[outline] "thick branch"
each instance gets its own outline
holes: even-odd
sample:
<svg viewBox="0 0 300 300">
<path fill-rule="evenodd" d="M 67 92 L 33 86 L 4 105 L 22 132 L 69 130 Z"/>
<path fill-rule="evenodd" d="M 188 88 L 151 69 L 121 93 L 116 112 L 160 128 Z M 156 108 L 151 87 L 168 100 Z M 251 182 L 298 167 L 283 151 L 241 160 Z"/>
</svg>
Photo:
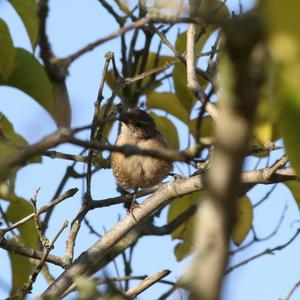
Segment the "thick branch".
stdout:
<svg viewBox="0 0 300 300">
<path fill-rule="evenodd" d="M 223 88 L 225 91 L 220 101 L 220 112 L 217 120 L 216 141 L 211 167 L 208 172 L 207 191 L 207 198 L 202 201 L 197 214 L 195 241 L 196 258 L 186 274 L 186 280 L 191 289 L 190 299 L 215 300 L 219 299 L 224 272 L 228 257 L 228 247 L 233 227 L 237 202 L 241 192 L 241 175 L 243 164 L 252 136 L 252 128 L 257 104 L 260 94 L 260 90 L 264 77 L 263 63 L 265 51 L 262 44 L 263 38 L 260 21 L 257 16 L 244 15 L 244 17 L 233 19 L 224 26 L 226 37 L 226 48 L 231 65 L 224 76 L 230 76 L 232 80 L 229 84 L 226 80 Z"/>
<path fill-rule="evenodd" d="M 141 222 L 145 220 L 163 206 L 170 202 L 171 200 L 190 193 L 200 190 L 204 188 L 203 179 L 203 174 L 185 179 L 179 179 L 174 182 L 171 182 L 162 186 L 140 206 L 140 208 L 135 209 L 134 214 L 137 222 L 133 219 L 132 215 L 128 215 L 118 223 L 105 235 L 85 252 L 81 254 L 67 270 L 46 290 L 44 294 L 58 297 L 63 294 L 74 281 L 79 274 L 90 274 L 92 270 L 102 262 L 106 254 L 109 255 L 109 250 L 127 234 Z M 261 177 L 261 170 L 245 172 L 245 176 L 247 185 L 258 183 L 257 179 L 261 180 L 261 183 L 270 183 L 270 179 Z M 282 175 L 281 179 L 291 179 L 294 175 L 292 169 L 288 168 L 283 172 L 290 175 Z M 278 170 L 273 176 L 282 170 Z"/>
</svg>

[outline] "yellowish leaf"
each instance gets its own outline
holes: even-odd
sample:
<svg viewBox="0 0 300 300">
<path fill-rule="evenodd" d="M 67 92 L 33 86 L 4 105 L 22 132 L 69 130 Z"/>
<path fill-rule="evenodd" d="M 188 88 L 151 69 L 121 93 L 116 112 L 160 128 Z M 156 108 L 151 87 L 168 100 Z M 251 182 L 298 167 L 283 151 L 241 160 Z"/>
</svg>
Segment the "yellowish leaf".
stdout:
<svg viewBox="0 0 300 300">
<path fill-rule="evenodd" d="M 179 140 L 177 130 L 174 124 L 168 119 L 164 117 L 156 115 L 157 114 L 151 113 L 150 114 L 151 116 L 154 120 L 156 124 L 157 129 L 159 130 L 165 139 L 169 147 L 173 149 L 178 149 L 179 147 Z"/>
<path fill-rule="evenodd" d="M 247 196 L 246 195 L 241 198 L 240 198 L 238 202 L 237 213 L 237 219 L 233 230 L 232 237 L 233 242 L 238 246 L 242 243 L 250 231 L 253 219 L 253 207 L 251 202 Z"/>
<path fill-rule="evenodd" d="M 187 124 L 189 119 L 189 115 L 185 108 L 179 100 L 175 94 L 166 92 L 162 93 L 154 92 L 152 92 L 147 95 L 147 107 L 151 109 L 159 109 L 171 114 L 176 117 L 183 122 Z"/>
<path fill-rule="evenodd" d="M 285 183 L 285 184 L 291 192 L 297 204 L 299 209 L 300 209 L 300 182 L 298 181 L 289 181 Z"/>
</svg>

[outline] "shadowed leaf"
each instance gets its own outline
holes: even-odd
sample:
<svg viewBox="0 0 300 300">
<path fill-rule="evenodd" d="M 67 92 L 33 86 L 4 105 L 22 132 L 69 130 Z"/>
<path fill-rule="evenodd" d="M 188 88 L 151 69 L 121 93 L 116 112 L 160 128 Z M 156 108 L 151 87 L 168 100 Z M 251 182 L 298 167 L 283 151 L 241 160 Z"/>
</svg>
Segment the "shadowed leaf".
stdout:
<svg viewBox="0 0 300 300">
<path fill-rule="evenodd" d="M 233 230 L 232 237 L 233 242 L 238 246 L 244 241 L 250 230 L 252 224 L 253 218 L 253 207 L 251 202 L 247 196 L 243 196 L 243 197 L 239 199 L 238 203 L 237 212 L 237 219 Z"/>
<path fill-rule="evenodd" d="M 185 222 L 175 229 L 171 234 L 172 239 L 179 239 L 184 240 L 177 244 L 174 249 L 174 253 L 178 261 L 180 261 L 184 258 L 191 254 L 192 244 L 192 240 L 194 229 L 194 223 L 195 219 L 193 215 Z M 195 192 L 195 193 L 187 195 L 177 199 L 170 205 L 167 218 L 168 222 L 170 222 L 180 215 L 193 205 L 198 203 L 203 195 L 203 192 Z"/>
<path fill-rule="evenodd" d="M 34 265 L 30 262 L 29 258 L 23 257 L 22 256 L 10 253 L 10 258 L 12 270 L 12 289 L 11 293 L 15 293 L 17 289 L 23 288 L 23 284 L 28 282 L 30 276 L 34 269 Z M 31 204 L 26 200 L 16 196 L 17 195 L 13 195 L 9 198 L 11 202 L 6 213 L 6 217 L 10 222 L 14 223 L 26 216 L 30 214 L 33 210 Z M 19 227 L 20 234 L 17 242 L 18 244 L 22 243 L 25 246 L 31 248 L 37 248 L 38 244 L 38 236 L 36 228 L 33 220 L 32 220 L 24 224 Z"/>
<path fill-rule="evenodd" d="M 31 42 L 32 48 L 35 48 L 38 36 L 38 24 L 37 9 L 37 5 L 35 0 L 9 0 L 9 1 L 15 9 L 19 15 L 22 20 L 28 34 Z"/>
<path fill-rule="evenodd" d="M 185 108 L 184 107 L 175 94 L 166 92 L 162 93 L 155 92 L 151 92 L 151 93 L 147 95 L 147 107 L 151 109 L 159 109 L 171 114 L 176 117 L 183 122 L 187 124 L 188 123 L 189 115 Z"/>
<path fill-rule="evenodd" d="M 285 184 L 291 192 L 297 204 L 299 209 L 300 209 L 300 182 L 298 181 L 288 181 L 290 182 L 286 182 Z"/>
<path fill-rule="evenodd" d="M 179 140 L 177 130 L 174 124 L 168 119 L 164 117 L 159 116 L 153 113 L 149 113 L 154 120 L 156 124 L 157 129 L 159 130 L 167 142 L 168 146 L 173 149 L 178 149 L 179 147 Z"/>
<path fill-rule="evenodd" d="M 1 19 L 0 20 L 0 70 L 0 74 L 4 80 L 6 80 L 10 74 L 12 70 L 14 62 L 15 56 L 15 51 L 9 29 L 5 22 Z"/>
<path fill-rule="evenodd" d="M 16 48 L 16 52 L 15 63 L 12 71 L 10 75 L 6 81 L 0 81 L 0 84 L 5 85 L 11 86 L 21 90 L 30 96 L 45 109 L 55 120 L 55 115 L 53 95 L 53 89 L 51 84 L 44 69 L 44 68 L 32 54 L 25 50 L 20 48 Z"/>
</svg>

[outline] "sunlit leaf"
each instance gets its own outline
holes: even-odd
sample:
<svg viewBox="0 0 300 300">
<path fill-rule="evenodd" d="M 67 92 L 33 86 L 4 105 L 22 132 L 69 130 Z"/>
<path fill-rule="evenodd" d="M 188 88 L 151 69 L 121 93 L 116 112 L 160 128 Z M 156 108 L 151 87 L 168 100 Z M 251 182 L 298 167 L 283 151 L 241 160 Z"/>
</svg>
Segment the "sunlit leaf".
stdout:
<svg viewBox="0 0 300 300">
<path fill-rule="evenodd" d="M 183 240 L 175 246 L 174 251 L 177 260 L 180 261 L 192 253 L 192 244 L 194 232 L 194 227 L 195 217 L 193 214 L 187 221 L 182 224 L 171 233 L 172 239 L 178 239 Z M 203 194 L 202 192 L 195 192 L 197 193 L 189 194 L 177 199 L 170 205 L 167 218 L 168 222 L 170 222 L 187 210 L 191 206 L 196 204 L 200 201 Z"/>
<path fill-rule="evenodd" d="M 172 93 L 164 92 L 165 93 L 152 92 L 147 95 L 147 107 L 151 109 L 159 109 L 171 114 L 176 117 L 183 122 L 187 124 L 188 123 L 189 115 L 188 113 L 182 104 L 178 99 L 176 95 Z"/>
<path fill-rule="evenodd" d="M 298 181 L 289 181 L 284 184 L 288 187 L 292 194 L 297 204 L 299 209 L 300 209 L 300 182 Z"/>
<path fill-rule="evenodd" d="M 253 207 L 251 202 L 247 196 L 243 196 L 243 197 L 239 199 L 238 203 L 237 212 L 237 219 L 233 230 L 232 237 L 233 242 L 238 246 L 244 241 L 249 232 L 250 231 L 253 219 Z"/>
<path fill-rule="evenodd" d="M 15 254 L 9 251 L 9 255 L 12 273 L 12 281 L 11 292 L 12 296 L 14 294 L 20 289 L 24 286 L 24 284 L 28 282 L 29 280 L 30 275 L 33 273 L 34 269 L 34 265 L 30 262 L 29 258 Z"/>
<path fill-rule="evenodd" d="M 183 241 L 177 244 L 174 249 L 174 253 L 178 262 L 182 260 L 186 257 L 191 254 L 193 243 L 192 245 L 193 239 L 193 230 L 189 229 L 191 230 L 187 230 L 187 232 Z M 192 224 L 189 226 L 193 228 Z M 191 223 L 192 220 L 191 219 L 189 223 Z"/>
<path fill-rule="evenodd" d="M 215 125 L 216 125 L 213 119 L 209 116 L 204 116 L 201 121 L 200 128 L 200 138 L 210 138 L 214 137 L 215 133 Z M 192 133 L 194 137 L 196 137 L 197 127 L 198 121 L 197 123 L 197 118 L 190 120 L 189 125 L 190 132 Z"/>
<path fill-rule="evenodd" d="M 15 56 L 15 51 L 9 29 L 5 22 L 1 19 L 0 20 L 0 70 L 0 74 L 4 80 L 6 80 L 10 74 L 12 70 L 14 62 Z"/>
<path fill-rule="evenodd" d="M 17 153 L 19 150 L 28 145 L 27 141 L 20 135 L 15 132 L 13 126 L 5 116 L 0 111 L 0 161 L 5 161 L 9 157 Z M 5 183 L 9 193 L 13 192 L 14 188 L 14 181 L 17 170 L 17 168 L 15 168 L 5 175 L 8 180 Z M 40 157 L 35 157 L 28 161 L 31 162 L 39 162 L 41 161 Z M 0 196 L 4 199 L 8 199 L 5 197 L 5 193 L 3 193 L 5 187 L 3 184 L 2 188 L 2 192 L 0 192 Z"/>
<path fill-rule="evenodd" d="M 17 289 L 22 288 L 23 284 L 28 282 L 29 277 L 32 272 L 34 267 L 28 258 L 23 257 L 15 254 L 10 253 L 10 258 L 12 270 L 12 290 L 14 293 Z M 21 198 L 15 195 L 11 198 L 11 202 L 6 213 L 6 217 L 10 222 L 14 223 L 18 221 L 28 215 L 33 211 L 31 204 L 26 200 Z M 38 244 L 38 236 L 36 228 L 33 219 L 32 221 L 27 222 L 19 227 L 20 233 L 18 243 L 23 243 L 26 247 L 33 248 L 37 248 Z"/>
<path fill-rule="evenodd" d="M 300 2 L 297 0 L 290 0 L 287 5 L 284 1 L 263 0 L 259 1 L 263 9 L 264 17 L 268 26 L 269 26 L 270 31 L 275 32 L 290 32 L 300 43 L 300 37 L 299 16 Z"/>
<path fill-rule="evenodd" d="M 186 67 L 182 64 L 177 64 L 174 68 L 172 76 L 175 90 L 177 96 L 180 101 L 185 108 L 186 111 L 190 112 L 195 102 L 195 97 L 193 93 L 187 86 L 186 71 Z"/>
<path fill-rule="evenodd" d="M 44 68 L 32 54 L 25 50 L 20 48 L 16 48 L 16 52 L 15 63 L 12 71 L 10 75 L 6 81 L 0 81 L 0 84 L 5 85 L 11 86 L 21 90 L 30 96 L 42 106 L 55 119 L 55 115 L 53 95 L 53 89 L 51 84 L 44 69 Z"/>
<path fill-rule="evenodd" d="M 169 119 L 165 117 L 159 116 L 153 113 L 149 113 L 154 120 L 156 124 L 157 129 L 159 130 L 165 139 L 169 147 L 173 149 L 178 149 L 179 147 L 179 140 L 177 130 L 174 124 Z"/>
<path fill-rule="evenodd" d="M 55 118 L 56 124 L 60 127 L 70 127 L 71 121 L 71 114 L 72 116 L 71 109 L 70 101 L 69 97 L 67 87 L 64 81 L 60 81 L 62 82 L 53 82 L 53 97 L 55 114 Z"/>
<path fill-rule="evenodd" d="M 35 46 L 37 41 L 38 35 L 38 23 L 39 25 L 37 14 L 37 5 L 35 0 L 9 0 L 9 1 L 15 9 L 19 15 L 22 20 L 30 39 L 33 49 Z"/>
<path fill-rule="evenodd" d="M 127 15 L 131 15 L 130 9 L 127 6 L 125 1 L 121 0 L 115 0 L 116 3 L 121 11 L 122 11 Z"/>
<path fill-rule="evenodd" d="M 143 72 L 146 72 L 156 67 L 161 66 L 166 64 L 174 58 L 170 56 L 159 56 L 155 53 L 150 52 L 148 55 L 147 62 Z M 141 86 L 142 94 L 146 95 L 151 92 L 161 84 L 157 81 L 149 85 L 150 79 L 151 81 L 151 76 L 147 76 L 142 80 L 143 82 Z M 106 73 L 106 80 L 111 90 L 115 90 L 117 85 L 115 76 L 113 70 L 111 70 Z M 136 67 L 136 71 L 135 75 L 138 75 L 140 68 L 142 60 L 142 57 L 138 62 Z M 118 91 L 118 95 L 122 98 L 124 98 L 124 92 L 125 91 L 122 90 Z M 131 88 L 135 86 L 136 83 L 132 83 L 129 87 Z M 160 74 L 162 71 L 158 72 L 155 72 L 156 76 Z"/>
<path fill-rule="evenodd" d="M 278 99 L 277 106 L 281 107 L 281 116 L 279 126 L 281 132 L 283 136 L 285 148 L 289 158 L 297 174 L 300 175 L 300 163 L 299 156 L 300 146 L 298 133 L 300 129 L 300 90 L 299 86 L 300 70 L 300 29 L 298 25 L 299 16 L 298 11 L 300 4 L 298 0 L 292 0 L 286 5 L 281 1 L 275 1 L 268 0 L 260 2 L 265 20 L 269 30 L 270 38 L 269 40 L 270 52 L 277 65 L 278 78 L 276 98 Z"/>
<path fill-rule="evenodd" d="M 299 134 L 300 128 L 300 89 L 294 93 L 290 90 L 291 91 L 286 91 L 286 95 L 282 96 L 285 101 L 285 105 L 283 111 L 283 115 L 280 123 L 281 127 L 281 131 L 283 135 L 284 141 L 284 145 L 288 155 L 289 159 L 297 174 L 300 175 L 300 158 L 299 160 L 300 146 Z"/>
<path fill-rule="evenodd" d="M 269 122 L 265 121 L 267 122 L 260 122 L 257 124 L 256 125 L 254 129 L 254 132 L 257 142 L 258 145 L 264 146 L 266 143 L 271 141 L 273 136 L 273 124 Z"/>
<path fill-rule="evenodd" d="M 150 52 L 148 55 L 147 62 L 143 72 L 146 72 L 155 68 L 159 66 L 165 65 L 165 64 L 173 59 L 172 57 L 168 56 L 159 55 L 159 56 L 155 53 Z M 150 84 L 148 83 L 152 80 L 151 76 L 146 76 L 142 81 L 141 89 L 143 90 L 143 94 L 146 95 L 150 92 L 154 91 L 154 90 L 161 84 L 157 82 Z M 141 55 L 140 59 L 137 64 L 136 73 L 137 76 L 140 72 L 142 61 L 142 57 Z M 155 73 L 155 76 L 159 75 L 162 71 Z"/>
<path fill-rule="evenodd" d="M 168 213 L 167 219 L 169 223 L 170 222 L 174 220 L 174 219 L 185 211 L 190 207 L 200 201 L 203 194 L 202 192 L 197 192 L 190 194 L 179 198 L 173 201 L 169 208 Z M 184 239 L 184 237 L 187 227 L 185 223 L 184 223 L 172 232 L 171 235 L 172 239 Z"/>
<path fill-rule="evenodd" d="M 211 22 L 214 26 L 215 23 L 225 22 L 229 18 L 229 13 L 228 9 L 226 5 L 226 1 L 218 0 L 209 0 L 207 1 L 202 1 L 200 6 L 199 7 L 199 15 L 210 24 Z"/>
</svg>

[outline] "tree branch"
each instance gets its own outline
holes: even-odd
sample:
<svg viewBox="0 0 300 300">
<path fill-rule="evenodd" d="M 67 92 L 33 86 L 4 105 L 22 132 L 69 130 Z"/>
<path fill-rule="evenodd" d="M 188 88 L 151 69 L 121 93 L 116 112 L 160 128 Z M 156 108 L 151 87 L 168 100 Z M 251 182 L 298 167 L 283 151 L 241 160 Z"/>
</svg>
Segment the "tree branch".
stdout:
<svg viewBox="0 0 300 300">
<path fill-rule="evenodd" d="M 74 281 L 79 274 L 90 274 L 91 270 L 95 270 L 95 265 L 99 266 L 98 264 L 102 261 L 104 257 L 120 240 L 140 223 L 145 220 L 162 207 L 174 199 L 187 194 L 204 189 L 204 175 L 198 175 L 185 179 L 180 179 L 163 185 L 138 208 L 135 210 L 134 214 L 137 222 L 133 219 L 132 215 L 128 215 L 120 221 L 98 241 L 86 251 L 82 253 L 58 279 L 45 291 L 44 295 L 50 295 L 56 297 L 58 297 L 63 294 Z M 261 170 L 245 172 L 246 185 L 258 183 L 257 179 L 261 180 L 261 183 L 270 183 L 270 179 L 261 177 Z M 284 175 L 281 178 L 291 179 L 292 172 L 292 169 L 286 168 L 284 174 L 291 172 L 288 176 Z M 271 176 L 275 176 L 279 170 Z"/>
<path fill-rule="evenodd" d="M 64 200 L 69 198 L 73 196 L 77 193 L 78 189 L 76 188 L 74 188 L 67 191 L 66 192 L 42 207 L 35 213 L 33 213 L 29 215 L 10 226 L 6 228 L 0 230 L 0 238 L 3 236 L 8 232 L 14 229 L 27 222 L 35 217 L 35 215 L 38 216 L 43 213 L 44 213 L 50 208 L 57 205 L 58 204 Z"/>
<path fill-rule="evenodd" d="M 141 282 L 137 285 L 126 292 L 125 291 L 125 295 L 129 297 L 130 299 L 134 299 L 136 297 L 144 291 L 150 287 L 154 284 L 158 282 L 163 278 L 170 274 L 172 272 L 168 270 L 164 270 L 146 278 Z"/>
<path fill-rule="evenodd" d="M 196 217 L 195 244 L 196 257 L 186 272 L 184 279 L 191 289 L 191 299 L 215 300 L 219 298 L 223 278 L 228 256 L 228 247 L 234 223 L 234 214 L 241 191 L 241 175 L 244 158 L 247 153 L 252 136 L 252 128 L 257 104 L 260 94 L 260 89 L 264 79 L 263 63 L 265 55 L 265 51 L 262 44 L 263 38 L 261 23 L 259 17 L 248 14 L 240 18 L 234 18 L 224 25 L 226 40 L 225 44 L 231 66 L 230 73 L 232 83 L 225 82 L 223 89 L 225 91 L 220 101 L 220 113 L 217 119 L 216 143 L 212 157 L 212 161 L 207 180 L 207 197 L 201 201 Z"/>
<path fill-rule="evenodd" d="M 265 255 L 269 255 L 271 254 L 273 255 L 275 251 L 280 251 L 290 245 L 296 238 L 300 233 L 300 229 L 298 229 L 294 235 L 285 243 L 276 247 L 269 249 L 267 249 L 245 260 L 233 266 L 228 268 L 225 272 L 225 275 L 229 274 L 229 273 L 238 268 L 245 265 L 254 260 Z"/>
</svg>

